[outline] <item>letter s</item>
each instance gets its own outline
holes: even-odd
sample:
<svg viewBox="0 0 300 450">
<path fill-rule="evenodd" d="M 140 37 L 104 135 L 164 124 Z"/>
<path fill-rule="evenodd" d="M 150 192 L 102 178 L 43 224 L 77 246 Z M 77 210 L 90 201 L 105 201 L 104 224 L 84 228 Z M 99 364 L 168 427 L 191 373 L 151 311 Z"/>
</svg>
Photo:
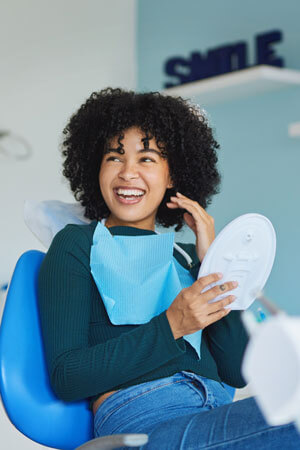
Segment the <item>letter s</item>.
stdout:
<svg viewBox="0 0 300 450">
<path fill-rule="evenodd" d="M 191 69 L 190 62 L 180 57 L 175 57 L 166 61 L 165 66 L 165 73 L 170 76 L 174 76 L 179 78 L 178 83 L 170 83 L 166 82 L 164 85 L 165 88 L 167 88 L 175 86 L 186 83 L 192 81 L 191 76 Z"/>
</svg>

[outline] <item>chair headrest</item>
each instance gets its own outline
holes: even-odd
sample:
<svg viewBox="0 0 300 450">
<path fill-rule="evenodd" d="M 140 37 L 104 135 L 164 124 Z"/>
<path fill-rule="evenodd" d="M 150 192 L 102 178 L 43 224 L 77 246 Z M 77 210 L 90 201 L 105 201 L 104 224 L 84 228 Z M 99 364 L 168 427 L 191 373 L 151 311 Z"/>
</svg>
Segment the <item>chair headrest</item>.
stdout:
<svg viewBox="0 0 300 450">
<path fill-rule="evenodd" d="M 29 229 L 42 244 L 48 249 L 55 235 L 68 224 L 87 224 L 91 222 L 90 220 L 84 217 L 84 208 L 78 203 L 67 203 L 55 200 L 49 200 L 37 202 L 37 201 L 26 200 L 24 204 L 24 220 Z"/>
</svg>

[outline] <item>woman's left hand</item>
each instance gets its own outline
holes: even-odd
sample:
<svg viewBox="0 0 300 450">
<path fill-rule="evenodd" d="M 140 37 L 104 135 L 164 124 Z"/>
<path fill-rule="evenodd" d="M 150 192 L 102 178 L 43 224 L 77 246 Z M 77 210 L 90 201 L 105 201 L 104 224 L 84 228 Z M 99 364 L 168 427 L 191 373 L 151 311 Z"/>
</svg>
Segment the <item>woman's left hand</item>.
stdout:
<svg viewBox="0 0 300 450">
<path fill-rule="evenodd" d="M 196 236 L 196 252 L 201 263 L 209 247 L 215 238 L 214 219 L 200 206 L 198 202 L 194 201 L 183 195 L 177 192 L 176 197 L 172 196 L 170 198 L 171 202 L 166 203 L 168 207 L 173 209 L 178 208 L 187 209 L 185 210 L 189 211 L 184 213 L 183 217 L 186 223 L 192 230 Z"/>
</svg>

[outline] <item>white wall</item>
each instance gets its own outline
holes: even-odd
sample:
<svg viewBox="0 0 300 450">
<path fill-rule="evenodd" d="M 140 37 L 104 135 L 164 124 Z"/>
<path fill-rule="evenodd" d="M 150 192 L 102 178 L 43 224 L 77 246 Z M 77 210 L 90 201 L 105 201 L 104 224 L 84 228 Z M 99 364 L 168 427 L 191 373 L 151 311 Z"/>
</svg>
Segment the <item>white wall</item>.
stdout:
<svg viewBox="0 0 300 450">
<path fill-rule="evenodd" d="M 135 14 L 136 0 L 89 0 L 85 2 L 77 0 L 50 1 L 38 0 L 7 0 L 1 3 L 0 30 L 0 129 L 7 129 L 19 134 L 28 140 L 34 149 L 33 157 L 27 161 L 13 161 L 0 158 L 0 285 L 8 281 L 18 256 L 29 248 L 44 249 L 26 227 L 23 220 L 23 203 L 25 199 L 39 200 L 54 199 L 74 201 L 61 174 L 61 160 L 58 148 L 62 130 L 71 114 L 79 107 L 92 92 L 108 86 L 130 88 L 134 89 L 136 84 L 135 77 Z M 9 423 L 1 410 L 0 417 L 0 447 L 8 449 L 30 449 L 39 447 L 19 434 Z"/>
</svg>

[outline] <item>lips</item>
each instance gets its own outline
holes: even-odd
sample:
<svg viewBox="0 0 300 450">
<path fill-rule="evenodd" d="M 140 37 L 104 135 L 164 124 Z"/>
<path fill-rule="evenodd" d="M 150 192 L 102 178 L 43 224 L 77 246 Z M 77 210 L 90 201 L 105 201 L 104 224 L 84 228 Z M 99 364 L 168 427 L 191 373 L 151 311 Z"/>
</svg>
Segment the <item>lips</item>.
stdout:
<svg viewBox="0 0 300 450">
<path fill-rule="evenodd" d="M 140 196 L 135 196 L 133 195 L 129 197 L 122 197 L 117 194 L 117 190 L 121 188 L 120 186 L 119 188 L 117 188 L 113 189 L 114 195 L 118 202 L 125 205 L 130 205 L 140 203 L 144 197 L 144 195 Z M 140 190 L 142 189 L 139 188 L 135 188 Z M 144 192 L 145 195 L 145 190 L 141 190 Z M 123 187 L 122 189 L 124 189 Z"/>
</svg>

